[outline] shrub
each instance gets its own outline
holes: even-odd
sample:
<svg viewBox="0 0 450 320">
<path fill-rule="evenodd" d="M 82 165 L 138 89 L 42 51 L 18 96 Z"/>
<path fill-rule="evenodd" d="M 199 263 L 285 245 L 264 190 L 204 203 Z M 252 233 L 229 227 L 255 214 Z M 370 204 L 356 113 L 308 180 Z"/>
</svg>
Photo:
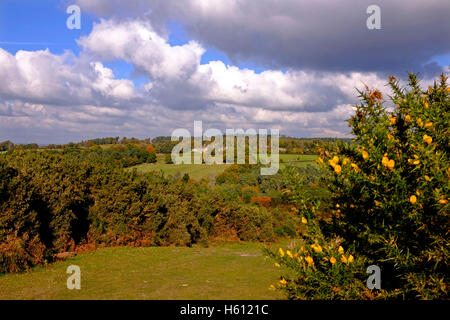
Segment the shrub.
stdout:
<svg viewBox="0 0 450 320">
<path fill-rule="evenodd" d="M 371 263 L 379 265 L 383 273 L 383 282 L 386 289 L 405 298 L 421 298 L 426 299 L 444 297 L 448 291 L 449 244 L 448 239 L 449 221 L 449 186 L 450 169 L 449 156 L 450 138 L 448 128 L 450 121 L 450 94 L 445 75 L 427 90 L 421 90 L 417 76 L 410 74 L 408 88 L 400 88 L 398 80 L 391 76 L 389 84 L 393 92 L 391 99 L 394 105 L 392 112 L 383 107 L 382 95 L 376 90 L 368 90 L 360 93 L 363 103 L 357 107 L 355 115 L 349 121 L 355 136 L 355 144 L 350 146 L 341 145 L 325 159 L 334 173 L 330 181 L 335 204 L 340 206 L 335 215 L 336 233 L 344 237 L 346 244 L 365 254 Z"/>
<path fill-rule="evenodd" d="M 13 273 L 27 270 L 36 265 L 46 263 L 45 255 L 46 249 L 37 236 L 31 239 L 30 240 L 28 234 L 25 234 L 21 237 L 17 237 L 16 235 L 8 236 L 4 242 L 0 243 L 0 273 Z"/>
<path fill-rule="evenodd" d="M 269 288 L 283 291 L 289 299 L 315 300 L 320 299 L 372 299 L 376 297 L 365 286 L 365 271 L 364 266 L 366 261 L 363 256 L 358 256 L 353 252 L 344 249 L 341 245 L 342 239 L 334 237 L 325 237 L 320 226 L 317 209 L 318 205 L 312 204 L 311 198 L 305 198 L 304 194 L 297 194 L 298 200 L 303 203 L 300 214 L 302 223 L 302 239 L 300 243 L 287 249 L 280 248 L 276 252 L 266 248 L 264 252 L 275 261 L 275 266 L 279 267 L 283 266 L 287 271 L 276 284 L 272 284 Z"/>
<path fill-rule="evenodd" d="M 354 137 L 354 144 L 339 143 L 324 150 L 318 160 L 329 173 L 325 179 L 332 195 L 332 202 L 329 207 L 332 217 L 332 225 L 327 227 L 325 236 L 321 237 L 323 227 L 319 226 L 317 213 L 309 209 L 308 202 L 299 198 L 299 202 L 304 204 L 301 210 L 309 229 L 315 224 L 317 232 L 305 235 L 305 248 L 313 243 L 319 244 L 327 258 L 331 255 L 335 256 L 336 241 L 356 258 L 353 270 L 339 269 L 318 261 L 321 257 L 311 255 L 312 251 L 308 249 L 308 254 L 313 257 L 316 268 L 305 269 L 301 262 L 294 259 L 278 261 L 297 271 L 296 278 L 282 280 L 282 289 L 292 298 L 355 298 L 388 297 L 435 299 L 448 297 L 449 242 L 448 238 L 449 220 L 449 156 L 450 138 L 448 127 L 450 120 L 450 90 L 444 75 L 427 90 L 421 90 L 416 75 L 410 74 L 408 87 L 402 88 L 396 78 L 391 77 L 389 81 L 392 105 L 388 109 L 380 91 L 367 89 L 360 93 L 361 103 L 349 121 Z M 363 264 L 368 265 L 375 264 L 381 268 L 382 291 L 368 295 L 361 284 L 364 274 Z M 338 294 L 326 286 L 339 287 Z"/>
</svg>

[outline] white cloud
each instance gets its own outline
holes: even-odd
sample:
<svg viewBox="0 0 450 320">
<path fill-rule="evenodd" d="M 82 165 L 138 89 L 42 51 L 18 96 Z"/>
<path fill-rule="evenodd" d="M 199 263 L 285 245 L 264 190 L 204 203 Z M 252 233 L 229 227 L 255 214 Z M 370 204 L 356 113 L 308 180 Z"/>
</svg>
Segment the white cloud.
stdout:
<svg viewBox="0 0 450 320">
<path fill-rule="evenodd" d="M 351 104 L 357 101 L 355 87 L 362 88 L 364 84 L 384 90 L 386 79 L 381 79 L 376 73 L 354 72 L 322 72 L 291 70 L 284 72 L 277 70 L 269 70 L 259 73 L 252 70 L 229 66 L 220 61 L 213 61 L 202 64 L 201 59 L 206 50 L 197 42 L 191 41 L 183 45 L 174 46 L 169 43 L 168 36 L 155 29 L 146 20 L 120 20 L 112 19 L 102 21 L 95 25 L 91 33 L 78 41 L 82 51 L 79 58 L 68 52 L 61 55 L 52 54 L 49 50 L 39 51 L 18 51 L 15 56 L 0 48 L 0 96 L 4 102 L 0 106 L 0 135 L 14 139 L 14 134 L 29 141 L 48 142 L 63 142 L 109 135 L 115 136 L 120 135 L 144 137 L 170 134 L 173 129 L 181 127 L 190 128 L 195 120 L 203 120 L 206 127 L 223 129 L 230 128 L 279 128 L 282 134 L 301 136 L 345 136 L 349 131 L 344 120 L 349 118 L 352 112 Z M 105 63 L 117 59 L 125 61 L 133 65 L 136 71 L 145 75 L 150 82 L 136 88 L 130 79 L 117 79 L 110 68 L 105 67 Z"/>
<path fill-rule="evenodd" d="M 355 86 L 362 87 L 361 80 L 370 85 L 382 83 L 375 74 L 352 73 L 348 74 L 293 71 L 284 72 L 273 70 L 256 73 L 252 70 L 228 66 L 220 61 L 212 61 L 206 64 L 200 64 L 201 57 L 205 50 L 197 43 L 192 41 L 182 46 L 171 46 L 167 39 L 157 34 L 148 22 L 138 20 L 132 21 L 103 20 L 95 25 L 91 33 L 77 42 L 96 59 L 107 60 L 121 59 L 133 64 L 137 70 L 145 73 L 152 81 L 145 87 L 151 96 L 160 103 L 176 109 L 185 108 L 187 103 L 193 106 L 187 108 L 202 108 L 205 104 L 221 102 L 236 105 L 242 105 L 272 109 L 285 109 L 319 111 L 330 110 L 338 104 L 354 100 Z M 108 36 L 114 33 L 114 37 Z"/>
<path fill-rule="evenodd" d="M 99 62 L 83 64 L 75 58 L 72 54 L 67 52 L 62 55 L 53 55 L 49 50 L 33 51 L 18 51 L 15 56 L 0 48 L 0 72 L 2 76 L 0 90 L 0 95 L 9 99 L 22 99 L 49 104 L 62 105 L 71 105 L 85 103 L 94 104 L 102 99 L 117 102 L 123 99 L 127 100 L 138 97 L 132 81 L 124 79 L 115 79 L 111 70 L 105 67 Z"/>
<path fill-rule="evenodd" d="M 168 39 L 163 37 L 156 33 L 148 22 L 140 21 L 130 21 L 120 22 L 114 20 L 103 20 L 99 23 L 94 25 L 93 29 L 89 36 L 83 37 L 78 41 L 79 45 L 87 51 L 93 53 L 95 57 L 104 60 L 121 59 L 128 62 L 132 62 L 138 70 L 155 79 L 168 78 L 182 80 L 189 76 L 193 72 L 192 68 L 199 64 L 201 56 L 205 51 L 197 42 L 192 41 L 185 45 L 181 46 L 171 46 L 167 43 Z"/>
</svg>

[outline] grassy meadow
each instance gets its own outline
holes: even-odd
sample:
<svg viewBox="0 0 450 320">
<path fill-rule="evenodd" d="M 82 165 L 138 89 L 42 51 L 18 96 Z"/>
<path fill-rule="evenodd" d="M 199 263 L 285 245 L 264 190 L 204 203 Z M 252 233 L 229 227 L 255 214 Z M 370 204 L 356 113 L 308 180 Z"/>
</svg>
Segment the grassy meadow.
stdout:
<svg viewBox="0 0 450 320">
<path fill-rule="evenodd" d="M 245 243 L 241 244 L 227 244 L 206 248 L 198 246 L 191 247 L 116 247 L 99 249 L 93 252 L 79 254 L 79 255 L 46 267 L 36 267 L 27 273 L 0 275 L 0 299 L 172 299 L 280 299 L 284 297 L 277 291 L 269 290 L 269 286 L 280 277 L 282 270 L 274 266 L 274 262 L 260 252 L 264 245 L 259 243 Z M 68 290 L 66 286 L 67 276 L 66 269 L 71 264 L 81 267 L 81 290 Z"/>
</svg>

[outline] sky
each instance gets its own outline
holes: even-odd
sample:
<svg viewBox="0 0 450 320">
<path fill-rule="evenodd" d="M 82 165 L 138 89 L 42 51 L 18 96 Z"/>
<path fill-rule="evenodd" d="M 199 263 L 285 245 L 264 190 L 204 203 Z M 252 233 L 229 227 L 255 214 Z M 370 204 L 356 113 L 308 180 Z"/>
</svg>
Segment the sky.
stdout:
<svg viewBox="0 0 450 320">
<path fill-rule="evenodd" d="M 171 134 L 176 128 L 185 128 L 193 132 L 193 121 L 203 121 L 203 129 L 279 129 L 281 134 L 299 137 L 348 137 L 350 129 L 345 120 L 351 116 L 358 99 L 356 90 L 366 85 L 380 89 L 388 101 L 387 79 L 391 74 L 405 80 L 408 72 L 418 73 L 424 86 L 431 84 L 440 73 L 450 74 L 450 1 L 446 0 L 321 0 L 113 0 L 0 0 L 0 141 L 10 140 L 16 143 L 64 143 L 110 136 L 145 138 Z M 80 7 L 81 29 L 68 29 L 66 22 L 70 15 L 66 11 L 71 4 Z M 366 22 L 370 15 L 365 10 L 374 3 L 380 7 L 380 29 L 368 29 Z"/>
</svg>

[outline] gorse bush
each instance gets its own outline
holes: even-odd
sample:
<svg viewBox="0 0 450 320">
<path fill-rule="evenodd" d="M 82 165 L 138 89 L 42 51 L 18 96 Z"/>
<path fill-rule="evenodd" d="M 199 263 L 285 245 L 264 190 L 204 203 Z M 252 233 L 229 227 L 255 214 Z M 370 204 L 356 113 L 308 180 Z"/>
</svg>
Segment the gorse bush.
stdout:
<svg viewBox="0 0 450 320">
<path fill-rule="evenodd" d="M 365 259 L 361 256 L 356 256 L 341 246 L 342 239 L 334 236 L 326 237 L 322 230 L 330 221 L 328 215 L 324 215 L 321 210 L 324 206 L 324 194 L 316 192 L 323 187 L 308 188 L 311 177 L 307 177 L 290 168 L 286 173 L 286 180 L 288 185 L 286 202 L 292 206 L 291 211 L 301 223 L 302 227 L 298 231 L 302 238 L 299 244 L 286 248 L 273 251 L 265 248 L 264 252 L 275 261 L 275 266 L 288 268 L 288 275 L 283 276 L 276 284 L 270 286 L 271 289 L 283 290 L 289 299 L 358 299 L 362 297 L 371 299 L 375 297 L 364 285 L 364 267 Z"/>
<path fill-rule="evenodd" d="M 403 88 L 395 77 L 391 77 L 388 83 L 393 93 L 389 100 L 393 103 L 389 106 L 379 91 L 370 89 L 360 92 L 361 104 L 356 106 L 356 111 L 349 121 L 354 137 L 354 144 L 339 143 L 324 150 L 319 161 L 329 173 L 324 180 L 333 196 L 328 213 L 331 217 L 329 225 L 318 228 L 326 231 L 324 238 L 310 239 L 305 241 L 323 241 L 322 248 L 334 248 L 328 244 L 337 241 L 353 255 L 355 261 L 364 261 L 366 267 L 373 264 L 381 268 L 382 291 L 369 295 L 361 287 L 366 276 L 363 266 L 353 269 L 354 285 L 347 280 L 347 288 L 343 287 L 338 290 L 349 290 L 349 295 L 337 295 L 343 298 L 368 298 L 381 297 L 410 299 L 414 298 L 431 299 L 448 297 L 449 243 L 449 182 L 450 172 L 449 159 L 450 137 L 449 129 L 450 117 L 450 90 L 444 75 L 426 90 L 422 89 L 416 76 L 411 73 L 408 86 Z M 346 279 L 347 269 L 338 272 L 334 265 L 328 269 L 318 268 L 316 263 L 317 270 L 300 268 L 300 264 L 290 267 L 297 271 L 297 276 L 287 281 L 284 287 L 290 297 L 306 298 L 311 297 L 336 298 L 336 291 L 327 291 L 326 286 L 336 287 L 336 279 Z M 308 288 L 305 283 L 320 278 L 314 288 Z M 335 249 L 325 249 L 327 256 Z M 291 263 L 296 260 L 287 260 L 285 264 Z"/>
<path fill-rule="evenodd" d="M 273 258 L 277 267 L 283 266 L 289 270 L 289 275 L 281 278 L 275 285 L 271 285 L 271 289 L 279 289 L 285 292 L 289 299 L 357 299 L 364 298 L 373 299 L 374 295 L 365 287 L 363 278 L 365 261 L 364 257 L 354 256 L 342 247 L 339 239 L 327 240 L 322 233 L 315 212 L 314 205 L 307 210 L 302 210 L 302 220 L 304 224 L 303 239 L 300 245 L 289 249 L 279 248 L 278 252 L 265 249 L 266 254 Z"/>
</svg>

